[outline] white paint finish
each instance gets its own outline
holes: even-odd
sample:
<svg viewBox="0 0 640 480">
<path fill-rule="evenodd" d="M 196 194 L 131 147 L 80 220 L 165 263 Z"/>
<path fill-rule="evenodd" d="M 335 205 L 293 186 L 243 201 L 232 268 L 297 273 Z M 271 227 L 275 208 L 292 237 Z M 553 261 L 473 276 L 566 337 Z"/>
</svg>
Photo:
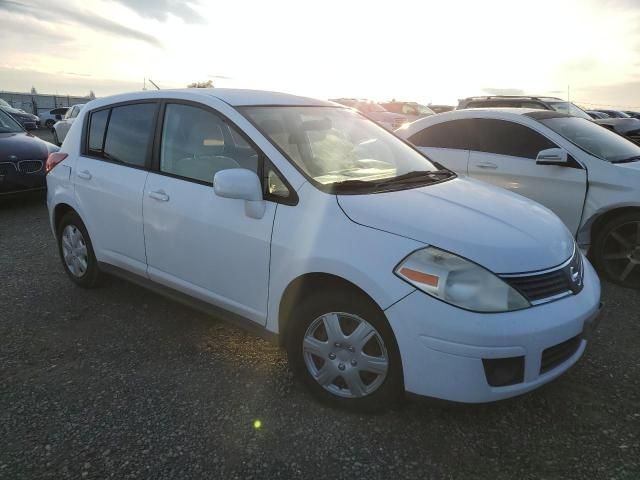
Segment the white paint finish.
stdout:
<svg viewBox="0 0 640 480">
<path fill-rule="evenodd" d="M 410 252 L 425 245 L 420 242 L 356 224 L 348 219 L 339 206 L 334 195 L 323 193 L 307 182 L 298 192 L 300 199 L 299 204 L 294 207 L 279 205 L 275 220 L 272 242 L 272 253 L 268 329 L 277 333 L 280 300 L 288 284 L 298 277 L 307 273 L 327 273 L 346 279 L 363 290 L 383 309 L 411 292 L 414 288 L 393 274 L 393 269 Z"/>
<path fill-rule="evenodd" d="M 487 118 L 509 121 L 527 126 L 546 137 L 564 150 L 583 166 L 585 170 L 556 166 L 536 165 L 534 160 L 477 152 L 471 152 L 466 170 L 458 155 L 459 151 L 436 148 L 422 149 L 429 157 L 460 174 L 465 174 L 524 195 L 547 207 L 559 216 L 576 237 L 580 246 L 587 249 L 592 242 L 591 227 L 596 219 L 603 214 L 627 207 L 640 208 L 640 162 L 624 164 L 611 164 L 587 153 L 557 133 L 536 120 L 524 115 L 537 110 L 512 108 L 486 108 L 457 110 L 420 119 L 396 131 L 397 135 L 407 139 L 416 133 L 435 124 L 456 119 Z M 496 169 L 479 167 L 482 162 L 496 164 Z"/>
<path fill-rule="evenodd" d="M 534 159 L 516 157 L 475 151 L 470 153 L 468 172 L 469 176 L 506 189 L 531 199 L 552 210 L 562 220 L 574 236 L 578 232 L 586 192 L 587 180 L 587 170 L 548 165 L 538 165 Z M 486 164 L 495 165 L 495 168 L 488 168 Z"/>
<path fill-rule="evenodd" d="M 366 196 L 352 195 L 339 196 L 339 202 L 348 216 L 356 222 L 411 238 L 467 258 L 496 273 L 514 273 L 547 269 L 560 264 L 569 258 L 573 250 L 573 241 L 569 232 L 552 212 L 524 198 L 478 181 L 459 178 L 451 181 L 425 187 Z"/>
<path fill-rule="evenodd" d="M 248 217 L 245 212 L 245 200 L 223 198 L 215 194 L 213 187 L 150 172 L 144 191 L 144 231 L 149 278 L 189 293 L 192 289 L 207 300 L 261 324 L 265 324 L 269 273 L 270 241 L 276 205 L 267 201 L 264 215 L 259 219 Z M 160 201 L 150 197 L 150 193 L 162 191 L 169 197 L 168 201 Z"/>
<path fill-rule="evenodd" d="M 492 400 L 524 392 L 561 374 L 580 354 L 546 376 L 535 378 L 535 361 L 527 364 L 526 383 L 516 388 L 490 389 L 476 357 L 480 351 L 490 357 L 524 350 L 531 356 L 545 344 L 564 340 L 582 329 L 585 316 L 599 304 L 599 283 L 588 263 L 584 289 L 581 294 L 519 312 L 499 314 L 473 314 L 429 297 L 394 275 L 392 270 L 406 255 L 430 243 L 478 262 L 497 273 L 535 270 L 554 266 L 569 256 L 571 243 L 567 229 L 549 211 L 524 198 L 474 181 L 459 179 L 432 186 L 383 194 L 340 196 L 322 192 L 310 184 L 230 103 L 299 103 L 301 99 L 258 93 L 202 91 L 195 90 L 144 92 L 91 101 L 73 124 L 61 150 L 70 156 L 61 164 L 71 168 L 71 182 L 63 169 L 55 168 L 47 177 L 50 216 L 59 203 L 68 203 L 84 220 L 100 260 L 149 277 L 155 281 L 244 316 L 278 333 L 279 304 L 286 287 L 302 274 L 322 272 L 340 277 L 363 289 L 386 312 L 401 350 L 406 387 L 413 392 L 467 401 Z M 247 217 L 244 200 L 215 196 L 214 187 L 80 156 L 81 127 L 87 111 L 102 105 L 144 98 L 188 99 L 219 111 L 246 133 L 298 192 L 299 202 L 296 206 L 277 205 L 267 200 L 262 218 Z M 78 173 L 87 171 L 91 178 L 78 178 Z"/>
<path fill-rule="evenodd" d="M 144 170 L 82 156 L 79 156 L 74 169 L 74 176 L 76 204 L 83 215 L 83 220 L 88 230 L 98 259 L 122 268 L 129 269 L 138 274 L 146 275 L 146 263 L 144 237 L 142 223 L 142 193 L 148 172 Z"/>
<path fill-rule="evenodd" d="M 470 152 L 467 150 L 449 149 L 441 148 L 421 147 L 417 147 L 418 150 L 425 154 L 428 158 L 437 162 L 449 169 L 454 171 L 461 176 L 466 176 L 468 172 L 468 165 Z"/>
<path fill-rule="evenodd" d="M 585 286 L 582 292 L 559 301 L 515 312 L 488 315 L 460 310 L 454 313 L 448 305 L 417 291 L 395 304 L 385 312 L 398 341 L 403 362 L 405 387 L 410 392 L 454 401 L 475 402 L 486 402 L 515 396 L 537 388 L 562 374 L 578 360 L 584 351 L 584 342 L 575 354 L 558 367 L 544 374 L 539 373 L 542 350 L 580 334 L 585 329 L 585 324 L 598 310 L 598 303 L 593 301 L 600 297 L 600 285 L 597 275 L 589 263 L 585 261 Z M 482 358 L 510 357 L 516 355 L 525 355 L 525 377 L 522 383 L 504 387 L 490 387 L 485 380 Z"/>
</svg>

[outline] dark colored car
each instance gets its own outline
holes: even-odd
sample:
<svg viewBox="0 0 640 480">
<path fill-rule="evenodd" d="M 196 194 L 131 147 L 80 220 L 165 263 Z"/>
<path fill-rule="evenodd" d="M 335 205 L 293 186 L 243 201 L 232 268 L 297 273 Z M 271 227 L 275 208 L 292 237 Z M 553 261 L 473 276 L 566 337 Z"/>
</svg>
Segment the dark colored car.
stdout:
<svg viewBox="0 0 640 480">
<path fill-rule="evenodd" d="M 586 113 L 590 115 L 593 119 L 601 119 L 610 118 L 608 114 L 599 111 L 591 110 L 586 110 Z"/>
<path fill-rule="evenodd" d="M 40 128 L 40 119 L 36 115 L 30 114 L 21 110 L 17 109 L 13 107 L 4 100 L 0 99 L 0 109 L 9 115 L 17 121 L 27 130 L 32 130 Z"/>
<path fill-rule="evenodd" d="M 626 113 L 622 111 L 612 110 L 606 109 L 599 109 L 596 111 L 607 114 L 609 117 L 614 118 L 631 118 L 631 116 Z"/>
<path fill-rule="evenodd" d="M 458 110 L 469 108 L 491 108 L 495 107 L 512 108 L 526 108 L 552 110 L 569 115 L 590 120 L 621 135 L 640 145 L 640 120 L 632 118 L 610 118 L 594 119 L 589 114 L 573 103 L 554 97 L 522 96 L 481 96 L 479 97 L 471 97 L 459 100 Z M 609 110 L 596 110 L 602 112 L 611 115 Z"/>
<path fill-rule="evenodd" d="M 626 114 L 633 118 L 640 119 L 640 112 L 632 111 L 624 111 Z"/>
<path fill-rule="evenodd" d="M 23 127 L 7 113 L 0 109 L 0 197 L 7 194 L 13 194 L 46 189 L 45 174 L 45 162 L 50 153 L 58 151 L 58 147 L 42 140 L 25 131 Z"/>
</svg>

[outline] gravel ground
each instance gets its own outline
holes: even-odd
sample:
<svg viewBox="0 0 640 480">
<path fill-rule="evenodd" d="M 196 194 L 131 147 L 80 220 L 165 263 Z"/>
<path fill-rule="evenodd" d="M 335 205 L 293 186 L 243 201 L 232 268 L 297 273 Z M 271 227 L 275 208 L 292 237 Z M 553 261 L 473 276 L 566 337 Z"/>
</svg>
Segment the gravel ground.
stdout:
<svg viewBox="0 0 640 480">
<path fill-rule="evenodd" d="M 223 323 L 120 280 L 111 279 L 101 288 L 89 291 L 75 287 L 63 272 L 48 225 L 42 197 L 0 202 L 0 479 L 66 478 L 302 478 L 539 479 L 640 479 L 640 293 L 604 284 L 603 300 L 608 304 L 583 360 L 558 381 L 523 397 L 483 406 L 466 406 L 415 400 L 378 416 L 349 414 L 319 405 L 291 377 L 283 350 Z M 263 423 L 260 429 L 253 428 L 256 419 Z"/>
</svg>

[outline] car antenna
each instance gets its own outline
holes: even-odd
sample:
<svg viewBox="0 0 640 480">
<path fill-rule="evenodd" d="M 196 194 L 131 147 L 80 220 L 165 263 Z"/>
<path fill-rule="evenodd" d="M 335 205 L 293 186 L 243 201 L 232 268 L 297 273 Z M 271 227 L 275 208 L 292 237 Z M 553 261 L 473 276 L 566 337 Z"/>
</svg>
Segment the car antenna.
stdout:
<svg viewBox="0 0 640 480">
<path fill-rule="evenodd" d="M 148 81 L 158 90 L 160 90 L 160 87 L 154 82 L 149 78 Z"/>
</svg>

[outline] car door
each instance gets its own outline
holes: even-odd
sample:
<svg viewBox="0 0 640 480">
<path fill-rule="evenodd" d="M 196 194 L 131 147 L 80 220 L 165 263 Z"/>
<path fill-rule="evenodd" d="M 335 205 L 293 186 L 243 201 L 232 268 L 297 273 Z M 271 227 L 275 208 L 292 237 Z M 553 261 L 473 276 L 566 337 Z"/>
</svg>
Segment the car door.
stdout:
<svg viewBox="0 0 640 480">
<path fill-rule="evenodd" d="M 220 197 L 215 194 L 212 184 L 216 171 L 232 168 L 244 168 L 261 174 L 261 155 L 234 126 L 213 109 L 195 104 L 167 102 L 163 109 L 156 159 L 155 171 L 150 174 L 145 187 L 143 204 L 145 240 L 149 278 L 163 284 L 262 324 L 266 323 L 270 252 L 270 243 L 276 204 L 266 201 L 266 210 L 262 218 L 252 218 L 246 214 L 244 201 Z"/>
<path fill-rule="evenodd" d="M 419 131 L 412 134 L 408 139 L 412 143 L 421 151 L 426 154 L 429 158 L 438 162 L 447 168 L 461 175 L 468 175 L 468 162 L 470 149 L 475 148 L 476 140 L 473 131 L 469 129 L 469 119 L 455 119 L 430 125 Z"/>
<path fill-rule="evenodd" d="M 158 107 L 158 102 L 140 102 L 106 108 L 88 113 L 84 143 L 74 171 L 75 194 L 84 220 L 90 233 L 97 259 L 141 275 L 146 275 L 146 264 L 142 212 L 142 196 L 150 162 L 154 130 Z"/>
<path fill-rule="evenodd" d="M 497 119 L 480 118 L 471 120 L 479 141 L 478 149 L 470 152 L 468 172 L 470 176 L 507 189 L 536 201 L 550 209 L 560 217 L 570 230 L 575 235 L 579 226 L 586 194 L 587 184 L 586 170 L 574 161 L 568 166 L 540 165 L 536 163 L 537 154 L 543 149 L 558 148 L 556 144 L 537 131 L 523 124 Z"/>
</svg>

